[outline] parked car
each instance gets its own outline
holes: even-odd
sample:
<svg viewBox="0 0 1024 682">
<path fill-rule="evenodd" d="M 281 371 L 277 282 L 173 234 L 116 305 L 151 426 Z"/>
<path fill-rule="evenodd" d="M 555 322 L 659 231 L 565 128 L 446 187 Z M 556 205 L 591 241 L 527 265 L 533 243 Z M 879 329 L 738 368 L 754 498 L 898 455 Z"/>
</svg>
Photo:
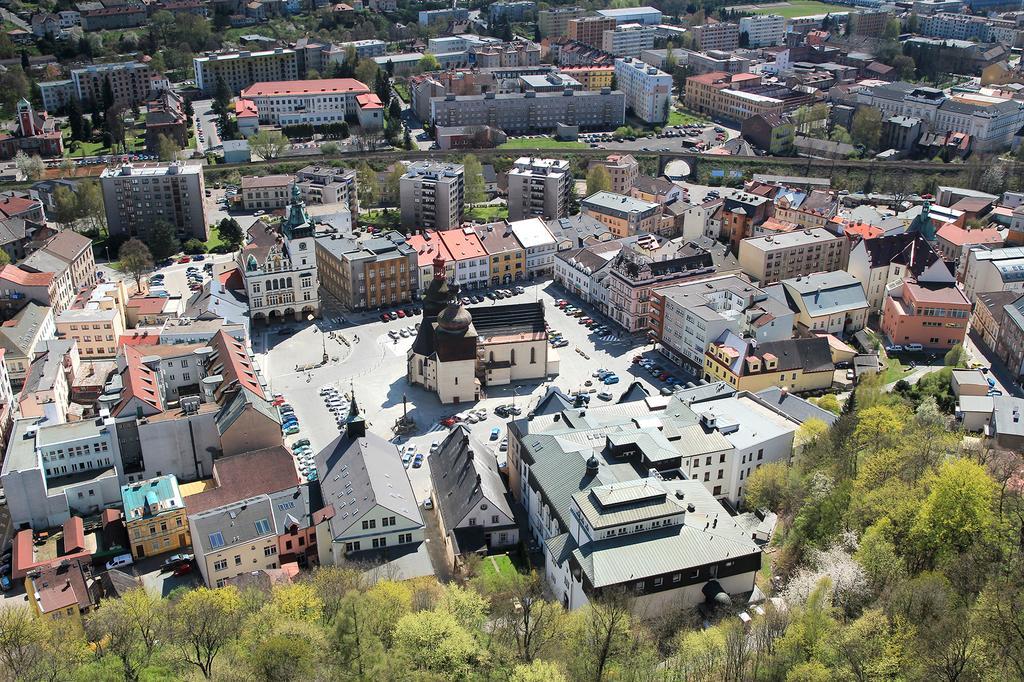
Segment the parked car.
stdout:
<svg viewBox="0 0 1024 682">
<path fill-rule="evenodd" d="M 607 376 L 603 380 L 604 384 L 609 385 L 618 383 L 620 379 L 616 374 L 612 374 Z"/>
<path fill-rule="evenodd" d="M 490 440 L 498 440 L 500 433 L 500 427 L 493 427 L 490 432 Z"/>
<path fill-rule="evenodd" d="M 114 557 L 105 564 L 106 569 L 109 570 L 117 568 L 121 568 L 134 564 L 134 559 L 130 553 L 126 553 Z"/>
<path fill-rule="evenodd" d="M 163 562 L 161 569 L 163 571 L 174 570 L 179 564 L 191 562 L 193 556 L 190 554 L 174 554 Z"/>
</svg>

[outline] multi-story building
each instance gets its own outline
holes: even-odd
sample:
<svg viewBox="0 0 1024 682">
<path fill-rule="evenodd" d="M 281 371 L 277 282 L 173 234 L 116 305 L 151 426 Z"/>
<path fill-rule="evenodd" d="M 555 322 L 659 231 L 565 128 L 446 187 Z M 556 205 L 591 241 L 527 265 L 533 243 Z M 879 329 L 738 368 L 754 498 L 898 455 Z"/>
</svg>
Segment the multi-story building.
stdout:
<svg viewBox="0 0 1024 682">
<path fill-rule="evenodd" d="M 37 419 L 16 419 L 0 475 L 12 521 L 15 526 L 27 524 L 37 528 L 48 528 L 62 524 L 73 514 L 88 516 L 121 504 L 120 479 L 123 473 L 119 441 L 114 421 L 111 417 L 102 415 L 98 418 L 48 425 Z"/>
<path fill-rule="evenodd" d="M 999 43 L 978 43 L 967 40 L 944 39 L 917 37 L 912 37 L 903 42 L 903 53 L 913 58 L 922 72 L 930 74 L 948 73 L 980 76 L 984 69 L 1008 58 L 1010 49 Z"/>
<path fill-rule="evenodd" d="M 295 179 L 307 204 L 344 204 L 352 215 L 357 215 L 359 208 L 356 171 L 352 169 L 316 165 L 303 168 L 296 172 Z"/>
<path fill-rule="evenodd" d="M 416 288 L 418 292 L 418 296 L 422 298 L 435 275 L 435 260 L 439 258 L 445 264 L 444 276 L 445 280 L 453 280 L 455 276 L 455 260 L 440 239 L 435 231 L 424 230 L 419 233 L 408 236 L 408 243 L 416 250 L 417 258 Z"/>
<path fill-rule="evenodd" d="M 737 49 L 739 42 L 739 24 L 728 22 L 717 22 L 715 23 L 706 23 L 700 26 L 693 27 L 690 31 L 694 34 L 696 41 L 696 48 L 702 51 L 718 51 L 729 52 Z"/>
<path fill-rule="evenodd" d="M 1021 32 L 1013 22 L 966 14 L 956 13 L 941 12 L 920 18 L 918 32 L 924 36 L 943 39 L 972 40 L 983 43 L 998 42 L 1014 47 L 1019 44 Z"/>
<path fill-rule="evenodd" d="M 374 238 L 357 242 L 339 234 L 321 234 L 316 237 L 316 258 L 321 290 L 350 310 L 363 310 L 410 302 L 418 289 L 417 250 L 408 243 L 403 235 L 397 232 L 389 232 Z"/>
<path fill-rule="evenodd" d="M 424 161 L 411 164 L 400 180 L 401 225 L 405 228 L 448 230 L 461 225 L 465 196 L 464 170 L 462 164 L 444 164 L 431 161 Z"/>
<path fill-rule="evenodd" d="M 926 348 L 946 352 L 955 344 L 963 343 L 971 313 L 971 305 L 957 286 L 950 284 L 943 286 L 930 286 L 908 279 L 888 288 L 882 311 L 881 329 L 894 345 L 920 344 Z"/>
<path fill-rule="evenodd" d="M 161 90 L 146 103 L 147 112 L 145 124 L 146 136 L 146 149 L 152 154 L 158 154 L 160 137 L 164 136 L 176 143 L 181 148 L 187 148 L 190 134 L 185 108 L 184 98 L 180 95 L 171 90 Z"/>
<path fill-rule="evenodd" d="M 607 225 L 615 237 L 620 238 L 637 234 L 655 232 L 661 215 L 661 205 L 612 192 L 601 191 L 584 199 L 581 203 L 581 212 L 598 220 Z"/>
<path fill-rule="evenodd" d="M 119 339 L 124 332 L 122 313 L 115 308 L 74 308 L 61 312 L 55 319 L 56 333 L 59 338 L 76 340 L 80 355 L 86 359 L 103 358 L 112 358 L 117 355 Z"/>
<path fill-rule="evenodd" d="M 1018 296 L 1013 301 L 1003 305 L 998 326 L 998 334 L 995 345 L 991 347 L 1010 371 L 1014 377 L 1019 378 L 1024 375 L 1024 296 Z"/>
<path fill-rule="evenodd" d="M 786 30 L 785 26 L 786 22 L 785 18 L 779 15 L 771 14 L 756 14 L 751 16 L 743 17 L 739 20 L 740 43 L 751 48 L 782 45 Z"/>
<path fill-rule="evenodd" d="M 387 42 L 375 39 L 360 40 L 340 43 L 335 46 L 346 53 L 350 49 L 354 49 L 358 58 L 370 58 L 385 55 L 387 51 Z"/>
<path fill-rule="evenodd" d="M 757 114 L 781 114 L 789 108 L 785 100 L 758 92 L 762 87 L 762 77 L 757 74 L 732 74 L 721 72 L 712 72 L 687 78 L 686 84 L 685 101 L 687 108 L 699 113 L 732 121 L 740 122 Z"/>
<path fill-rule="evenodd" d="M 567 22 L 567 30 L 566 35 L 571 39 L 591 47 L 602 48 L 604 32 L 614 30 L 617 25 L 615 18 L 598 16 L 590 16 L 571 19 Z"/>
<path fill-rule="evenodd" d="M 79 12 L 82 29 L 86 31 L 113 30 L 138 27 L 146 23 L 148 15 L 146 6 L 141 2 L 130 0 L 126 2 L 92 1 L 80 3 L 76 6 Z"/>
<path fill-rule="evenodd" d="M 554 8 L 538 11 L 537 16 L 538 29 L 541 37 L 556 37 L 568 35 L 568 21 L 586 16 L 587 12 L 583 7 L 555 7 Z"/>
<path fill-rule="evenodd" d="M 633 156 L 628 154 L 613 154 L 604 159 L 595 159 L 590 162 L 590 167 L 597 165 L 603 165 L 609 173 L 611 182 L 610 191 L 615 194 L 624 195 L 628 194 L 639 174 L 639 164 Z"/>
<path fill-rule="evenodd" d="M 277 81 L 271 82 L 260 81 L 243 89 L 240 96 L 244 100 L 252 102 L 256 107 L 259 123 L 283 126 L 307 124 L 318 125 L 341 122 L 358 115 L 360 106 L 356 98 L 370 93 L 370 89 L 359 81 L 349 78 L 332 79 Z"/>
<path fill-rule="evenodd" d="M 133 556 L 136 560 L 178 550 L 184 550 L 190 546 L 191 542 L 185 508 L 176 477 L 169 474 L 150 479 L 136 482 L 121 487 L 121 492 L 125 524 Z"/>
<path fill-rule="evenodd" d="M 568 162 L 564 160 L 520 157 L 508 174 L 508 200 L 509 220 L 514 221 L 537 216 L 547 219 L 560 218 L 566 216 L 570 187 L 573 181 Z"/>
<path fill-rule="evenodd" d="M 977 294 L 971 318 L 970 325 L 971 330 L 979 336 L 987 349 L 995 350 L 1006 311 L 1005 306 L 1013 304 L 1023 295 L 1019 292 L 1013 291 L 998 291 Z M 1020 350 L 1024 354 L 1024 347 Z"/>
<path fill-rule="evenodd" d="M 174 227 L 179 239 L 183 241 L 193 238 L 205 241 L 209 238 L 205 207 L 205 185 L 201 166 L 172 163 L 166 164 L 125 165 L 104 170 L 100 177 L 108 228 L 111 235 L 120 235 L 145 237 L 156 222 L 166 222 Z"/>
<path fill-rule="evenodd" d="M 604 31 L 600 48 L 605 52 L 618 57 L 627 56 L 639 56 L 642 51 L 653 48 L 655 40 L 656 29 L 652 26 L 647 26 L 640 24 L 632 23 L 618 25 L 614 29 Z"/>
<path fill-rule="evenodd" d="M 870 304 L 875 311 L 881 311 L 886 291 L 890 285 L 908 278 L 913 278 L 921 282 L 951 283 L 955 280 L 939 255 L 921 235 L 909 232 L 860 240 L 850 251 L 847 270 L 861 283 Z"/>
<path fill-rule="evenodd" d="M 834 234 L 822 228 L 815 228 L 772 235 L 742 239 L 739 244 L 738 258 L 741 269 L 754 281 L 762 285 L 773 284 L 782 280 L 818 272 L 827 272 L 846 269 L 849 257 L 849 241 L 843 236 Z"/>
<path fill-rule="evenodd" d="M 705 354 L 703 378 L 709 382 L 724 382 L 734 389 L 754 392 L 776 387 L 791 393 L 828 390 L 832 386 L 835 369 L 828 340 L 821 336 L 788 339 L 763 343 L 755 343 L 748 339 L 742 339 L 730 331 L 726 331 L 710 345 Z"/>
<path fill-rule="evenodd" d="M 791 309 L 796 313 L 796 327 L 806 332 L 834 334 L 840 336 L 850 335 L 865 327 L 870 307 L 860 283 L 853 275 L 844 271 L 832 271 L 780 281 Z"/>
<path fill-rule="evenodd" d="M 750 338 L 759 343 L 788 339 L 792 335 L 794 315 L 787 305 L 739 276 L 727 275 L 685 284 L 677 284 L 651 289 L 650 326 L 660 345 L 660 352 L 698 377 L 702 377 L 706 351 L 711 343 L 729 331 L 742 338 Z"/>
<path fill-rule="evenodd" d="M 299 79 L 298 56 L 294 50 L 286 48 L 278 48 L 268 51 L 251 51 L 218 53 L 192 58 L 196 79 L 196 86 L 205 96 L 213 96 L 216 92 L 218 81 L 223 80 L 234 95 L 242 90 L 258 82 L 275 82 Z"/>
<path fill-rule="evenodd" d="M 618 88 L 625 93 L 627 106 L 635 116 L 648 123 L 664 123 L 668 118 L 672 96 L 673 77 L 639 60 L 627 57 L 615 60 L 615 74 Z"/>
<path fill-rule="evenodd" d="M 241 187 L 242 206 L 245 210 L 252 211 L 258 210 L 269 211 L 287 206 L 291 198 L 291 188 L 294 183 L 292 175 L 277 174 L 262 176 L 246 176 L 242 178 Z"/>
<path fill-rule="evenodd" d="M 611 239 L 584 246 L 580 246 L 561 250 L 556 253 L 554 269 L 554 281 L 575 296 L 601 310 L 607 310 L 607 287 L 604 282 L 610 272 L 611 264 L 623 247 L 636 242 L 638 237 L 629 237 L 621 239 Z"/>
<path fill-rule="evenodd" d="M 614 66 L 587 66 L 567 66 L 560 69 L 561 73 L 571 77 L 581 84 L 583 89 L 589 91 L 599 91 L 604 88 L 611 88 L 613 82 L 614 70 Z"/>
<path fill-rule="evenodd" d="M 554 255 L 557 249 L 556 241 L 544 222 L 539 217 L 509 222 L 509 228 L 525 252 L 525 261 L 526 275 L 531 278 L 547 276 L 552 273 L 554 265 Z"/>
<path fill-rule="evenodd" d="M 143 105 L 155 92 L 170 88 L 169 81 L 154 70 L 150 64 L 141 62 L 123 62 L 121 63 L 94 64 L 84 68 L 71 70 L 71 77 L 76 93 L 84 108 L 88 110 L 94 101 L 103 102 L 104 85 L 109 81 L 115 102 L 130 107 Z"/>
<path fill-rule="evenodd" d="M 536 9 L 536 3 L 531 0 L 517 0 L 512 2 L 499 2 L 489 5 L 488 10 L 488 17 L 492 23 L 504 21 L 510 22 L 521 22 L 531 17 Z"/>
<path fill-rule="evenodd" d="M 524 40 L 516 40 L 510 43 L 491 44 L 475 46 L 471 46 L 468 51 L 469 60 L 479 69 L 500 68 L 537 67 L 541 64 L 540 46 L 535 43 Z"/>
<path fill-rule="evenodd" d="M 754 115 L 741 122 L 742 137 L 756 147 L 774 156 L 781 156 L 788 155 L 792 152 L 795 140 L 795 125 L 790 121 L 777 114 L 770 113 Z"/>
<path fill-rule="evenodd" d="M 49 113 L 56 114 L 63 112 L 66 108 L 77 95 L 77 89 L 72 79 L 52 81 L 43 81 L 38 83 L 43 109 Z"/>
<path fill-rule="evenodd" d="M 419 11 L 418 16 L 418 23 L 424 27 L 432 23 L 439 22 L 446 24 L 450 22 L 463 22 L 468 21 L 469 15 L 469 10 L 465 8 L 445 8 L 447 9 L 424 10 Z"/>
<path fill-rule="evenodd" d="M 72 340 L 53 340 L 44 341 L 33 359 L 17 401 L 18 412 L 22 418 L 42 418 L 48 424 L 66 423 L 70 402 L 70 387 L 80 367 L 80 358 L 76 342 Z M 6 436 L 8 432 L 8 421 L 12 414 L 10 395 L 5 395 L 10 386 L 4 367 L 4 376 L 0 380 L 0 404 L 4 409 L 4 421 L 0 427 L 0 431 Z"/>
<path fill-rule="evenodd" d="M 460 229 L 443 230 L 435 233 L 436 238 L 440 240 L 455 262 L 455 277 L 465 290 L 489 287 L 490 279 L 490 273 L 489 256 L 474 228 L 468 226 Z"/>
<path fill-rule="evenodd" d="M 851 13 L 848 20 L 850 25 L 851 35 L 876 37 L 883 35 L 885 29 L 889 21 L 893 19 L 893 14 L 886 11 L 874 11 L 863 10 Z M 920 22 L 924 23 L 925 19 Z"/>
<path fill-rule="evenodd" d="M 10 383 L 15 390 L 21 389 L 31 364 L 44 341 L 55 338 L 55 326 L 52 308 L 30 302 L 0 327 L 0 347 L 3 351 L 2 357 Z"/>
<path fill-rule="evenodd" d="M 452 94 L 430 100 L 431 120 L 438 126 L 490 125 L 510 134 L 522 134 L 555 131 L 559 125 L 576 126 L 584 130 L 610 130 L 621 126 L 625 119 L 625 97 L 622 92 L 603 89 L 599 91 L 572 91 L 553 93 L 539 93 L 532 91 L 521 93 L 498 93 L 488 92 L 480 95 L 458 96 Z"/>
<path fill-rule="evenodd" d="M 604 9 L 596 11 L 599 16 L 614 18 L 618 25 L 630 24 L 634 23 L 649 26 L 656 26 L 662 23 L 663 16 L 661 11 L 653 7 L 647 6 L 635 7 L 616 9 Z"/>
<path fill-rule="evenodd" d="M 496 286 L 520 281 L 526 277 L 526 251 L 515 235 L 508 222 L 503 221 L 479 226 L 475 228 L 480 241 L 487 253 L 490 264 L 490 286 Z"/>
<path fill-rule="evenodd" d="M 287 215 L 277 228 L 258 220 L 249 229 L 249 242 L 238 252 L 237 263 L 243 275 L 252 321 L 272 321 L 291 316 L 296 320 L 303 320 L 309 315 L 320 316 L 320 307 L 314 233 L 314 226 L 306 210 L 297 186 L 293 185 L 291 202 L 288 207 Z"/>
</svg>

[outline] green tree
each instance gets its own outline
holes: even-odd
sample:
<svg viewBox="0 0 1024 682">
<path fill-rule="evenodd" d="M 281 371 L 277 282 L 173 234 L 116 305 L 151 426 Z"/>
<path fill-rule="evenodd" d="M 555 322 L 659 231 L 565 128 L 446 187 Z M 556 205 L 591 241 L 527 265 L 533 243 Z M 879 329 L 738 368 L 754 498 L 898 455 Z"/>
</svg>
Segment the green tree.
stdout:
<svg viewBox="0 0 1024 682">
<path fill-rule="evenodd" d="M 435 71 L 439 69 L 440 65 L 437 59 L 431 54 L 425 53 L 418 62 L 417 68 L 419 72 Z"/>
<path fill-rule="evenodd" d="M 371 59 L 360 59 L 355 70 L 355 78 L 369 87 L 373 88 L 376 82 L 379 68 L 375 62 Z M 386 107 L 388 102 L 382 98 L 382 104 Z"/>
<path fill-rule="evenodd" d="M 901 27 L 898 19 L 891 19 L 887 22 L 883 31 L 882 38 L 887 41 L 894 41 L 898 39 Z"/>
<path fill-rule="evenodd" d="M 366 162 L 361 162 L 356 168 L 357 174 L 357 185 L 360 205 L 364 207 L 375 206 L 379 204 L 381 197 L 381 189 L 377 174 Z"/>
<path fill-rule="evenodd" d="M 27 180 L 36 181 L 42 178 L 46 168 L 45 164 L 38 155 L 27 155 L 24 151 L 19 151 L 16 155 L 14 161 L 17 170 L 25 176 Z"/>
<path fill-rule="evenodd" d="M 191 238 L 182 244 L 182 249 L 186 254 L 193 255 L 206 253 L 207 249 L 205 243 L 201 240 L 195 238 Z"/>
<path fill-rule="evenodd" d="M 965 458 L 959 458 L 942 463 L 927 485 L 930 490 L 915 519 L 912 534 L 923 551 L 926 563 L 964 552 L 976 542 L 990 535 L 994 529 L 996 520 L 993 509 L 996 491 L 996 484 L 980 464 Z"/>
<path fill-rule="evenodd" d="M 968 356 L 963 344 L 957 343 L 944 355 L 944 365 L 948 367 L 966 367 Z"/>
<path fill-rule="evenodd" d="M 609 671 L 628 658 L 633 642 L 631 631 L 633 626 L 628 597 L 623 591 L 607 591 L 600 599 L 592 599 L 588 605 L 574 612 L 574 625 L 570 637 L 571 674 L 574 679 L 601 682 Z"/>
<path fill-rule="evenodd" d="M 876 108 L 860 107 L 854 114 L 851 126 L 850 133 L 855 143 L 862 145 L 869 150 L 874 150 L 878 149 L 882 125 L 881 112 Z"/>
<path fill-rule="evenodd" d="M 101 189 L 98 182 L 94 180 L 83 180 L 78 183 L 76 195 L 80 219 L 86 230 L 96 237 L 104 236 L 107 231 L 105 206 Z"/>
<path fill-rule="evenodd" d="M 154 265 L 153 257 L 148 247 L 141 240 L 134 238 L 123 243 L 118 252 L 118 259 L 123 270 L 133 276 L 138 288 L 141 284 L 141 276 L 153 269 Z"/>
<path fill-rule="evenodd" d="M 482 166 L 476 155 L 468 154 L 462 158 L 462 163 L 464 168 L 465 198 L 466 203 L 473 204 L 481 203 L 486 201 L 486 195 L 484 189 L 485 185 L 483 174 Z"/>
<path fill-rule="evenodd" d="M 898 77 L 902 80 L 912 80 L 916 74 L 916 64 L 913 58 L 907 55 L 898 55 L 893 60 L 892 67 L 897 70 Z"/>
<path fill-rule="evenodd" d="M 878 594 L 896 584 L 905 574 L 904 564 L 890 536 L 893 522 L 887 517 L 881 519 L 869 528 L 862 536 L 855 558 L 864 569 L 869 585 L 874 593 Z"/>
<path fill-rule="evenodd" d="M 108 653 L 116 657 L 120 665 L 123 679 L 129 682 L 136 682 L 142 669 L 149 663 L 157 646 L 165 614 L 165 604 L 160 598 L 149 594 L 141 587 L 127 592 L 118 599 L 109 601 L 104 607 L 91 612 L 85 620 L 86 632 L 90 640 L 96 643 L 96 653 L 101 656 Z"/>
<path fill-rule="evenodd" d="M 977 601 L 976 616 L 979 631 L 993 667 L 997 670 L 1003 670 L 1007 675 L 1006 679 L 1024 679 L 1024 585 L 1019 578 L 1024 572 L 1024 565 L 1019 556 L 1007 566 L 1007 570 L 991 578 Z"/>
<path fill-rule="evenodd" d="M 334 635 L 334 648 L 340 664 L 346 668 L 354 671 L 357 680 L 375 679 L 374 670 L 386 657 L 383 645 L 371 626 L 374 619 L 370 602 L 362 593 L 352 588 L 340 601 L 336 611 Z"/>
<path fill-rule="evenodd" d="M 835 394 L 827 394 L 814 401 L 816 405 L 837 415 L 841 413 L 841 407 L 838 398 Z"/>
<path fill-rule="evenodd" d="M 68 115 L 71 139 L 79 141 L 86 139 L 86 127 L 80 101 L 76 96 L 73 96 L 68 106 Z"/>
<path fill-rule="evenodd" d="M 790 481 L 791 473 L 789 465 L 784 462 L 769 462 L 757 467 L 750 475 L 745 486 L 745 505 L 751 509 L 767 509 L 781 513 L 786 512 L 790 507 L 794 493 Z"/>
<path fill-rule="evenodd" d="M 405 169 L 403 165 L 399 163 L 395 163 L 391 168 L 385 178 L 383 186 L 383 201 L 390 205 L 398 205 L 400 197 L 400 182 L 401 178 L 405 173 Z"/>
<path fill-rule="evenodd" d="M 811 661 L 797 664 L 789 671 L 785 678 L 785 682 L 834 682 L 835 678 L 832 672 L 822 663 L 818 661 Z"/>
<path fill-rule="evenodd" d="M 293 637 L 286 634 L 274 634 L 254 644 L 249 650 L 247 660 L 254 677 L 262 682 L 278 682 L 282 680 L 298 680 L 311 678 L 316 668 L 317 655 L 313 645 L 309 640 L 301 637 Z"/>
<path fill-rule="evenodd" d="M 176 159 L 181 149 L 175 140 L 165 135 L 159 134 L 157 143 L 158 155 L 161 161 L 172 161 Z"/>
<path fill-rule="evenodd" d="M 76 192 L 65 186 L 60 185 L 54 193 L 55 213 L 55 222 L 63 229 L 74 229 L 81 217 L 80 208 Z"/>
<path fill-rule="evenodd" d="M 243 244 L 245 237 L 244 232 L 235 218 L 225 217 L 216 226 L 216 231 L 221 241 L 228 246 L 230 251 L 235 251 Z"/>
<path fill-rule="evenodd" d="M 244 612 L 242 600 L 237 589 L 232 586 L 213 590 L 203 587 L 187 592 L 170 610 L 172 635 L 170 639 L 184 663 L 198 668 L 205 678 L 211 679 L 214 661 L 224 647 L 231 643 L 237 636 L 240 629 Z"/>
<path fill-rule="evenodd" d="M 279 131 L 273 130 L 261 130 L 248 138 L 251 150 L 265 160 L 272 160 L 277 158 L 289 145 L 288 139 Z"/>
<path fill-rule="evenodd" d="M 174 226 L 165 221 L 157 220 L 149 228 L 146 236 L 148 245 L 153 256 L 156 260 L 163 260 L 177 254 L 180 250 L 180 244 Z"/>
<path fill-rule="evenodd" d="M 700 630 L 681 630 L 675 637 L 673 642 L 674 654 L 668 661 L 667 668 L 677 675 L 677 679 L 695 682 L 715 682 L 721 678 L 721 671 L 724 666 L 725 650 L 725 639 L 720 628 L 712 627 Z"/>
<path fill-rule="evenodd" d="M 539 659 L 526 664 L 518 664 L 512 671 L 509 682 L 567 682 L 567 678 L 556 663 Z"/>
<path fill-rule="evenodd" d="M 587 174 L 586 179 L 586 188 L 587 196 L 591 196 L 598 192 L 611 190 L 611 180 L 610 175 L 606 167 L 602 164 L 597 163 L 592 165 Z"/>
<path fill-rule="evenodd" d="M 462 679 L 468 676 L 478 655 L 478 648 L 472 636 L 456 619 L 452 614 L 442 610 L 408 613 L 397 622 L 395 648 L 399 660 L 411 662 L 418 668 L 448 679 Z"/>
</svg>

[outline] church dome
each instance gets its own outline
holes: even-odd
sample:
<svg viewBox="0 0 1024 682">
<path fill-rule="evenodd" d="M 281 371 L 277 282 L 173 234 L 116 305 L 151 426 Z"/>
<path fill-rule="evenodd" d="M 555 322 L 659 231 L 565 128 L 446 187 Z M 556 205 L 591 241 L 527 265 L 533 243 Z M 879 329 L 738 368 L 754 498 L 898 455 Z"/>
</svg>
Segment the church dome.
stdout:
<svg viewBox="0 0 1024 682">
<path fill-rule="evenodd" d="M 437 318 L 437 323 L 439 328 L 449 331 L 466 331 L 472 322 L 472 317 L 468 310 L 460 304 L 454 302 L 441 311 Z"/>
</svg>

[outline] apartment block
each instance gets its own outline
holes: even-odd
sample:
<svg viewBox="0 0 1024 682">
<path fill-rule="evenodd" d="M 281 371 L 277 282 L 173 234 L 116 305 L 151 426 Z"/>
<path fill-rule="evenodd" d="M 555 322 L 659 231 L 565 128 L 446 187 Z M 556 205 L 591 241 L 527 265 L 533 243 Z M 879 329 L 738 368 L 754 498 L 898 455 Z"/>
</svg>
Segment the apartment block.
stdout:
<svg viewBox="0 0 1024 682">
<path fill-rule="evenodd" d="M 123 322 L 120 311 L 115 308 L 74 308 L 62 312 L 55 318 L 56 332 L 59 338 L 76 340 L 80 355 L 87 359 L 116 357 L 118 350 L 118 340 L 124 332 Z"/>
<path fill-rule="evenodd" d="M 278 48 L 270 51 L 255 51 L 229 52 L 197 57 L 193 59 L 197 87 L 204 95 L 211 96 L 215 94 L 218 81 L 222 78 L 232 93 L 236 94 L 255 83 L 294 80 L 299 78 L 298 55 L 293 49 Z"/>
<path fill-rule="evenodd" d="M 373 239 L 356 242 L 340 234 L 324 234 L 316 237 L 316 257 L 321 290 L 350 310 L 364 310 L 410 302 L 418 288 L 416 249 L 399 232 L 389 232 Z"/>
<path fill-rule="evenodd" d="M 205 208 L 205 185 L 201 167 L 197 165 L 184 165 L 180 163 L 163 164 L 125 165 L 104 170 L 100 177 L 108 228 L 111 235 L 145 236 L 155 223 L 162 221 L 174 225 L 178 238 L 184 241 L 193 237 L 205 242 L 209 237 Z"/>
<path fill-rule="evenodd" d="M 651 49 L 654 45 L 656 30 L 653 26 L 648 26 L 635 24 L 622 24 L 612 30 L 608 30 L 603 33 L 602 42 L 600 46 L 602 50 L 616 56 L 639 56 L 642 51 Z"/>
<path fill-rule="evenodd" d="M 537 24 L 541 37 L 556 37 L 568 35 L 568 22 L 573 19 L 578 19 L 586 16 L 587 12 L 583 7 L 558 7 L 541 11 L 537 12 Z"/>
<path fill-rule="evenodd" d="M 569 67 L 562 67 L 560 70 L 562 74 L 572 77 L 582 85 L 584 90 L 593 91 L 599 91 L 604 88 L 611 88 L 614 72 L 614 67 L 610 66 L 573 66 Z"/>
<path fill-rule="evenodd" d="M 639 174 L 639 164 L 633 156 L 628 154 L 623 155 L 613 154 L 604 159 L 598 159 L 591 161 L 588 169 L 596 165 L 603 165 L 608 172 L 611 180 L 610 192 L 624 195 L 628 194 Z"/>
<path fill-rule="evenodd" d="M 446 230 L 455 228 L 461 224 L 464 205 L 465 184 L 463 166 L 459 164 L 443 164 L 430 161 L 412 163 L 400 180 L 401 225 L 407 229 L 425 229 Z"/>
<path fill-rule="evenodd" d="M 672 96 L 673 77 L 637 59 L 627 57 L 615 60 L 615 71 L 617 86 L 625 95 L 627 105 L 637 117 L 648 123 L 664 123 L 668 118 Z"/>
<path fill-rule="evenodd" d="M 615 9 L 604 9 L 596 11 L 599 16 L 614 18 L 618 25 L 631 24 L 633 23 L 650 26 L 656 26 L 662 23 L 663 16 L 661 11 L 651 6 L 643 6 L 639 7 L 635 7 Z"/>
<path fill-rule="evenodd" d="M 696 48 L 702 51 L 732 51 L 737 49 L 739 42 L 739 28 L 738 24 L 726 22 L 719 22 L 715 23 L 708 23 L 691 29 L 696 39 Z"/>
<path fill-rule="evenodd" d="M 144 104 L 154 92 L 165 89 L 170 89 L 169 81 L 152 68 L 148 63 L 136 62 L 125 62 L 121 63 L 97 64 L 71 71 L 71 80 L 84 109 L 88 111 L 94 101 L 102 102 L 104 85 L 109 81 L 115 102 L 131 107 Z"/>
<path fill-rule="evenodd" d="M 883 305 L 881 328 L 892 343 L 903 345 L 917 343 L 928 349 L 933 349 L 943 352 L 948 351 L 954 344 L 963 343 L 971 313 L 971 304 L 956 285 L 931 286 L 909 279 L 889 289 Z"/>
<path fill-rule="evenodd" d="M 631 236 L 635 234 L 655 232 L 661 213 L 661 206 L 656 203 L 645 201 L 628 196 L 603 191 L 592 195 L 581 202 L 581 212 L 604 223 L 616 238 Z"/>
<path fill-rule="evenodd" d="M 606 88 L 599 91 L 568 91 L 560 93 L 539 93 L 535 92 L 498 94 L 490 92 L 475 96 L 458 96 L 450 94 L 430 101 L 431 119 L 438 126 L 490 125 L 510 134 L 549 133 L 556 130 L 560 124 L 579 127 L 584 130 L 613 130 L 625 122 L 625 95 L 620 91 L 611 91 Z"/>
<path fill-rule="evenodd" d="M 566 216 L 570 186 L 573 181 L 568 162 L 564 160 L 531 158 L 523 157 L 518 159 L 508 173 L 508 198 L 509 220 L 514 221 L 532 217 L 542 217 L 546 219 L 562 218 Z"/>
<path fill-rule="evenodd" d="M 746 36 L 746 45 L 751 48 L 782 45 L 785 34 L 785 18 L 779 15 L 769 14 L 757 14 L 741 18 L 739 22 L 740 42 L 744 42 L 744 33 Z"/>
<path fill-rule="evenodd" d="M 309 204 L 344 204 L 352 214 L 357 214 L 359 209 L 356 172 L 352 169 L 316 165 L 303 168 L 296 172 L 295 179 L 302 193 L 304 200 Z"/>
<path fill-rule="evenodd" d="M 744 239 L 739 242 L 738 258 L 741 269 L 753 280 L 763 285 L 776 283 L 782 280 L 811 274 L 817 272 L 828 272 L 846 269 L 849 256 L 849 242 L 845 237 L 836 235 L 822 228 L 804 230 Z"/>
<path fill-rule="evenodd" d="M 687 108 L 698 113 L 734 121 L 741 121 L 758 114 L 781 114 L 788 108 L 783 100 L 757 92 L 762 86 L 762 77 L 757 74 L 732 74 L 721 72 L 713 72 L 690 77 L 686 81 L 685 103 Z"/>
<path fill-rule="evenodd" d="M 170 474 L 121 486 L 121 492 L 125 523 L 133 555 L 136 560 L 165 553 L 187 549 L 191 544 L 184 503 L 176 477 Z"/>
<path fill-rule="evenodd" d="M 615 18 L 597 16 L 572 19 L 567 22 L 567 36 L 571 39 L 591 47 L 601 48 L 603 44 L 603 36 L 606 31 L 613 31 L 617 25 Z"/>
<path fill-rule="evenodd" d="M 252 211 L 259 210 L 267 211 L 282 208 L 290 202 L 290 189 L 293 183 L 293 179 L 291 175 L 277 174 L 264 176 L 247 176 L 242 178 L 241 187 L 242 206 L 246 210 Z"/>
</svg>

